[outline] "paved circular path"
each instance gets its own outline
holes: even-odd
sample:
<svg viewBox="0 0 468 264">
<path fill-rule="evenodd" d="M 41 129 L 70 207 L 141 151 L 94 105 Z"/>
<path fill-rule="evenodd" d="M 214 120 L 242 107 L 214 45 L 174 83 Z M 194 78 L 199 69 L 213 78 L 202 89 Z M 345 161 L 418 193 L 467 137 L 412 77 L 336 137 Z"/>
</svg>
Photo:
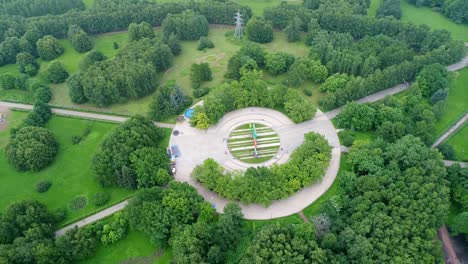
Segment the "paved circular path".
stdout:
<svg viewBox="0 0 468 264">
<path fill-rule="evenodd" d="M 212 158 L 229 170 L 243 170 L 252 166 L 269 166 L 275 163 L 283 163 L 287 162 L 292 151 L 301 145 L 304 140 L 304 134 L 312 131 L 323 135 L 332 147 L 332 155 L 329 166 L 322 181 L 304 189 L 285 199 L 274 201 L 268 208 L 257 204 L 244 204 L 240 203 L 245 219 L 268 219 L 282 217 L 297 213 L 319 198 L 332 184 L 338 172 L 341 154 L 339 140 L 333 125 L 324 113 L 318 111 L 314 119 L 298 124 L 293 123 L 288 117 L 277 111 L 264 108 L 250 107 L 228 113 L 214 126 L 206 130 L 199 130 L 191 127 L 188 121 L 176 124 L 175 129 L 181 133 L 177 136 L 171 136 L 169 145 L 177 145 L 181 154 L 176 160 L 177 166 L 176 180 L 186 182 L 194 186 L 205 199 L 215 205 L 216 211 L 221 212 L 229 200 L 220 197 L 215 193 L 206 189 L 191 178 L 191 173 L 195 166 L 207 159 Z M 242 162 L 233 157 L 229 152 L 226 141 L 231 131 L 240 125 L 252 122 L 263 124 L 273 128 L 280 138 L 280 149 L 275 157 L 266 162 L 254 165 Z"/>
</svg>

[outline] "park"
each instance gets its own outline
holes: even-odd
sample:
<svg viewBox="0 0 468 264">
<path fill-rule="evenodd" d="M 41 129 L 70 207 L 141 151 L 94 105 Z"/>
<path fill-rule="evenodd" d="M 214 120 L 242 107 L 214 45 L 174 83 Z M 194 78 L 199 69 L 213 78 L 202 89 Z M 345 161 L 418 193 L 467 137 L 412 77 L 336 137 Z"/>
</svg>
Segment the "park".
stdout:
<svg viewBox="0 0 468 264">
<path fill-rule="evenodd" d="M 290 257 L 279 261 L 267 241 L 284 234 L 282 255 L 295 254 L 315 263 L 345 262 L 390 262 L 404 254 L 409 259 L 427 261 L 466 258 L 452 242 L 466 235 L 466 191 L 463 187 L 467 155 L 467 47 L 468 25 L 448 2 L 435 7 L 430 3 L 407 0 L 337 1 L 292 0 L 226 1 L 138 1 L 127 3 L 114 0 L 67 0 L 53 7 L 41 0 L 47 9 L 18 9 L 23 0 L 12 0 L 10 4 L 2 4 L 0 34 L 0 227 L 16 227 L 15 231 L 0 234 L 0 262 L 27 263 L 26 259 L 73 263 L 250 263 L 262 256 L 260 263 L 302 263 Z M 47 224 L 40 247 L 14 238 L 27 237 L 27 231 L 38 232 L 36 224 Z M 41 212 L 25 226 L 13 219 L 29 210 Z M 361 238 L 374 250 L 356 253 Z M 437 231 L 442 242 L 435 251 L 429 244 L 408 241 L 438 241 Z M 34 247 L 22 260 L 15 252 Z M 412 229 L 411 233 L 392 236 L 397 229 Z M 369 222 L 386 222 L 372 227 L 375 232 L 366 232 Z M 391 249 L 383 253 L 376 248 L 379 243 Z M 295 246 L 307 243 L 306 251 Z"/>
</svg>

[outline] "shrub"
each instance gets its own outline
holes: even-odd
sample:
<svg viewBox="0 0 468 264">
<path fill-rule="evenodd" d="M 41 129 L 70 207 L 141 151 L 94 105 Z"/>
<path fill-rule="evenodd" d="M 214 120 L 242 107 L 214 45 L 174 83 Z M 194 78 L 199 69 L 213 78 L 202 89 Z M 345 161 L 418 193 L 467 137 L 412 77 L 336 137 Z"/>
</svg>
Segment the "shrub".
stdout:
<svg viewBox="0 0 468 264">
<path fill-rule="evenodd" d="M 61 207 L 63 208 L 59 208 L 54 211 L 53 214 L 56 221 L 56 222 L 60 222 L 66 219 L 68 215 L 68 211 L 67 208 Z"/>
<path fill-rule="evenodd" d="M 83 196 L 78 196 L 74 198 L 73 198 L 69 205 L 70 209 L 75 212 L 83 208 L 87 205 L 87 198 Z"/>
<path fill-rule="evenodd" d="M 56 58 L 64 52 L 64 48 L 63 47 L 56 38 L 50 35 L 47 35 L 37 41 L 37 51 L 40 57 L 44 60 L 51 60 Z"/>
<path fill-rule="evenodd" d="M 50 88 L 47 86 L 43 87 L 41 87 L 35 90 L 34 95 L 35 100 L 39 102 L 48 103 L 50 100 L 52 96 L 52 94 Z"/>
<path fill-rule="evenodd" d="M 308 87 L 306 87 L 306 89 L 305 87 L 303 91 L 304 93 L 304 94 L 308 96 L 312 96 L 313 92 L 312 94 L 312 88 Z"/>
<path fill-rule="evenodd" d="M 113 44 L 113 49 L 119 49 L 119 44 L 118 43 L 114 41 Z"/>
<path fill-rule="evenodd" d="M 73 135 L 71 141 L 73 145 L 75 145 L 81 142 L 82 138 L 81 136 Z"/>
<path fill-rule="evenodd" d="M 341 144 L 347 147 L 350 147 L 353 143 L 355 139 L 354 135 L 348 130 L 343 130 L 338 133 L 339 139 L 340 137 Z"/>
<path fill-rule="evenodd" d="M 435 104 L 441 101 L 445 101 L 448 95 L 449 90 L 447 89 L 439 89 L 432 95 L 431 99 L 431 103 L 434 104 Z"/>
<path fill-rule="evenodd" d="M 202 36 L 199 40 L 198 50 L 202 50 L 207 49 L 214 48 L 214 44 L 208 37 Z"/>
<path fill-rule="evenodd" d="M 46 77 L 49 82 L 56 83 L 61 83 L 65 81 L 69 76 L 69 75 L 64 66 L 61 62 L 57 61 L 52 61 L 54 62 L 50 63 L 46 71 Z"/>
<path fill-rule="evenodd" d="M 36 184 L 36 188 L 35 188 L 38 193 L 42 193 L 47 192 L 50 187 L 52 186 L 52 183 L 49 181 L 41 181 Z"/>
<path fill-rule="evenodd" d="M 210 89 L 207 87 L 201 87 L 197 89 L 194 89 L 193 91 L 193 95 L 195 98 L 199 98 L 207 94 L 208 94 Z"/>
<path fill-rule="evenodd" d="M 452 146 L 446 143 L 442 144 L 437 147 L 438 149 L 444 157 L 445 159 L 452 160 L 456 159 L 456 157 L 455 152 Z"/>
<path fill-rule="evenodd" d="M 93 197 L 93 204 L 98 207 L 103 205 L 110 201 L 110 197 L 109 193 L 105 192 L 97 192 Z"/>
</svg>

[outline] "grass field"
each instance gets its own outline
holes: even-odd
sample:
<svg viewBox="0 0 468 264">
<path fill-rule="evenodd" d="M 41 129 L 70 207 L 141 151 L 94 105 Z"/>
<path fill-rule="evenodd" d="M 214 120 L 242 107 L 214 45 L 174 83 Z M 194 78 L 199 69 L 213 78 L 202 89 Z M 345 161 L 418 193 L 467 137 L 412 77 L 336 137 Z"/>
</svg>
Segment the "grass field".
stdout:
<svg viewBox="0 0 468 264">
<path fill-rule="evenodd" d="M 158 250 L 142 232 L 136 231 L 130 231 L 128 235 L 123 239 L 109 246 L 100 246 L 97 251 L 95 256 L 89 259 L 80 262 L 80 264 L 99 264 L 104 263 L 115 264 L 124 262 L 127 263 L 140 263 L 163 264 L 169 263 L 172 256 L 172 253 L 170 249 Z"/>
<path fill-rule="evenodd" d="M 468 161 L 468 125 L 466 124 L 465 123 L 464 127 L 457 131 L 456 134 L 451 137 L 447 142 L 450 145 L 454 148 L 457 159 L 457 160 L 462 161 Z"/>
<path fill-rule="evenodd" d="M 455 78 L 452 83 L 449 89 L 449 94 L 447 100 L 446 108 L 440 120 L 436 124 L 436 128 L 437 136 L 441 135 L 452 125 L 458 120 L 466 113 L 468 112 L 468 68 L 455 72 Z"/>
<path fill-rule="evenodd" d="M 44 203 L 52 210 L 68 206 L 69 202 L 76 196 L 86 196 L 89 204 L 84 208 L 75 212 L 69 211 L 69 216 L 63 223 L 67 223 L 106 207 L 131 195 L 132 191 L 119 188 L 102 188 L 95 179 L 91 166 L 91 160 L 98 146 L 108 132 L 117 126 L 116 124 L 92 121 L 81 119 L 53 116 L 46 126 L 54 135 L 59 144 L 58 155 L 50 166 L 38 172 L 18 172 L 6 161 L 5 154 L 3 150 L 9 141 L 9 134 L 8 130 L 0 132 L 0 169 L 1 173 L 0 184 L 0 210 L 4 209 L 13 202 L 25 199 L 34 199 Z M 104 190 L 111 194 L 111 202 L 99 208 L 93 205 L 91 200 L 94 194 Z M 28 114 L 25 112 L 13 111 L 8 118 L 9 128 L 16 126 Z M 71 136 L 81 134 L 83 130 L 88 124 L 92 125 L 91 132 L 83 141 L 76 145 L 71 144 Z M 40 194 L 35 191 L 36 183 L 43 180 L 48 180 L 52 182 L 52 187 L 45 193 Z M 161 144 L 167 144 L 170 132 L 168 128 L 165 132 L 166 139 Z"/>
<path fill-rule="evenodd" d="M 242 5 L 251 7 L 252 11 L 254 15 L 259 16 L 263 15 L 263 13 L 264 9 L 268 7 L 277 6 L 283 1 L 281 0 L 235 0 L 233 1 Z M 289 4 L 302 4 L 302 0 L 282 0 L 286 2 Z"/>
<path fill-rule="evenodd" d="M 368 16 L 373 17 L 377 16 L 376 15 L 377 10 L 379 6 L 383 3 L 383 0 L 371 0 L 371 2 L 367 12 Z"/>
<path fill-rule="evenodd" d="M 440 13 L 434 11 L 430 8 L 426 7 L 417 7 L 414 5 L 409 4 L 406 0 L 401 0 L 402 16 L 401 21 L 408 21 L 412 22 L 416 24 L 425 24 L 434 29 L 445 29 L 451 32 L 453 38 L 459 40 L 466 42 L 468 42 L 468 25 L 458 24 L 450 20 L 446 17 Z M 372 2 L 382 1 L 380 0 L 372 0 Z M 374 4 L 373 2 L 371 6 Z"/>
</svg>

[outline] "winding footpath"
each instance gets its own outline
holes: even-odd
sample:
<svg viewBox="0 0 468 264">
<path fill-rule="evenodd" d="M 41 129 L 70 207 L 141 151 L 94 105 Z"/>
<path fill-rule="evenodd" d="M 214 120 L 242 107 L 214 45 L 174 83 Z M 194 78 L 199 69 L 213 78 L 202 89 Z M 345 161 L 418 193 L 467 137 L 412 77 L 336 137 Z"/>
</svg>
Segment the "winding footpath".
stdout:
<svg viewBox="0 0 468 264">
<path fill-rule="evenodd" d="M 128 117 L 117 116 L 113 115 L 87 112 L 57 108 L 51 108 L 53 113 L 58 115 L 74 117 L 120 123 L 128 119 Z M 107 217 L 123 209 L 128 203 L 128 199 L 118 204 L 114 205 L 95 214 L 76 222 L 56 231 L 57 236 L 63 235 L 68 230 L 75 227 L 80 227 Z M 408 83 L 403 83 L 367 96 L 356 101 L 356 102 L 361 103 L 374 102 L 382 99 L 388 95 L 393 95 L 401 92 L 409 88 L 410 84 Z M 15 103 L 0 101 L 0 106 L 16 109 L 28 110 L 32 110 L 33 106 L 26 104 Z M 447 66 L 448 71 L 456 71 L 466 67 L 468 67 L 468 56 L 457 63 Z M 332 119 L 341 112 L 342 107 L 330 111 L 323 114 L 328 119 Z M 173 129 L 176 125 L 167 123 L 153 122 L 157 126 Z M 454 161 L 444 161 L 445 165 L 450 165 L 454 163 Z M 461 166 L 465 166 L 468 164 L 460 163 Z M 266 216 L 264 219 L 269 219 L 270 217 Z M 464 117 L 466 122 L 466 114 Z"/>
</svg>

